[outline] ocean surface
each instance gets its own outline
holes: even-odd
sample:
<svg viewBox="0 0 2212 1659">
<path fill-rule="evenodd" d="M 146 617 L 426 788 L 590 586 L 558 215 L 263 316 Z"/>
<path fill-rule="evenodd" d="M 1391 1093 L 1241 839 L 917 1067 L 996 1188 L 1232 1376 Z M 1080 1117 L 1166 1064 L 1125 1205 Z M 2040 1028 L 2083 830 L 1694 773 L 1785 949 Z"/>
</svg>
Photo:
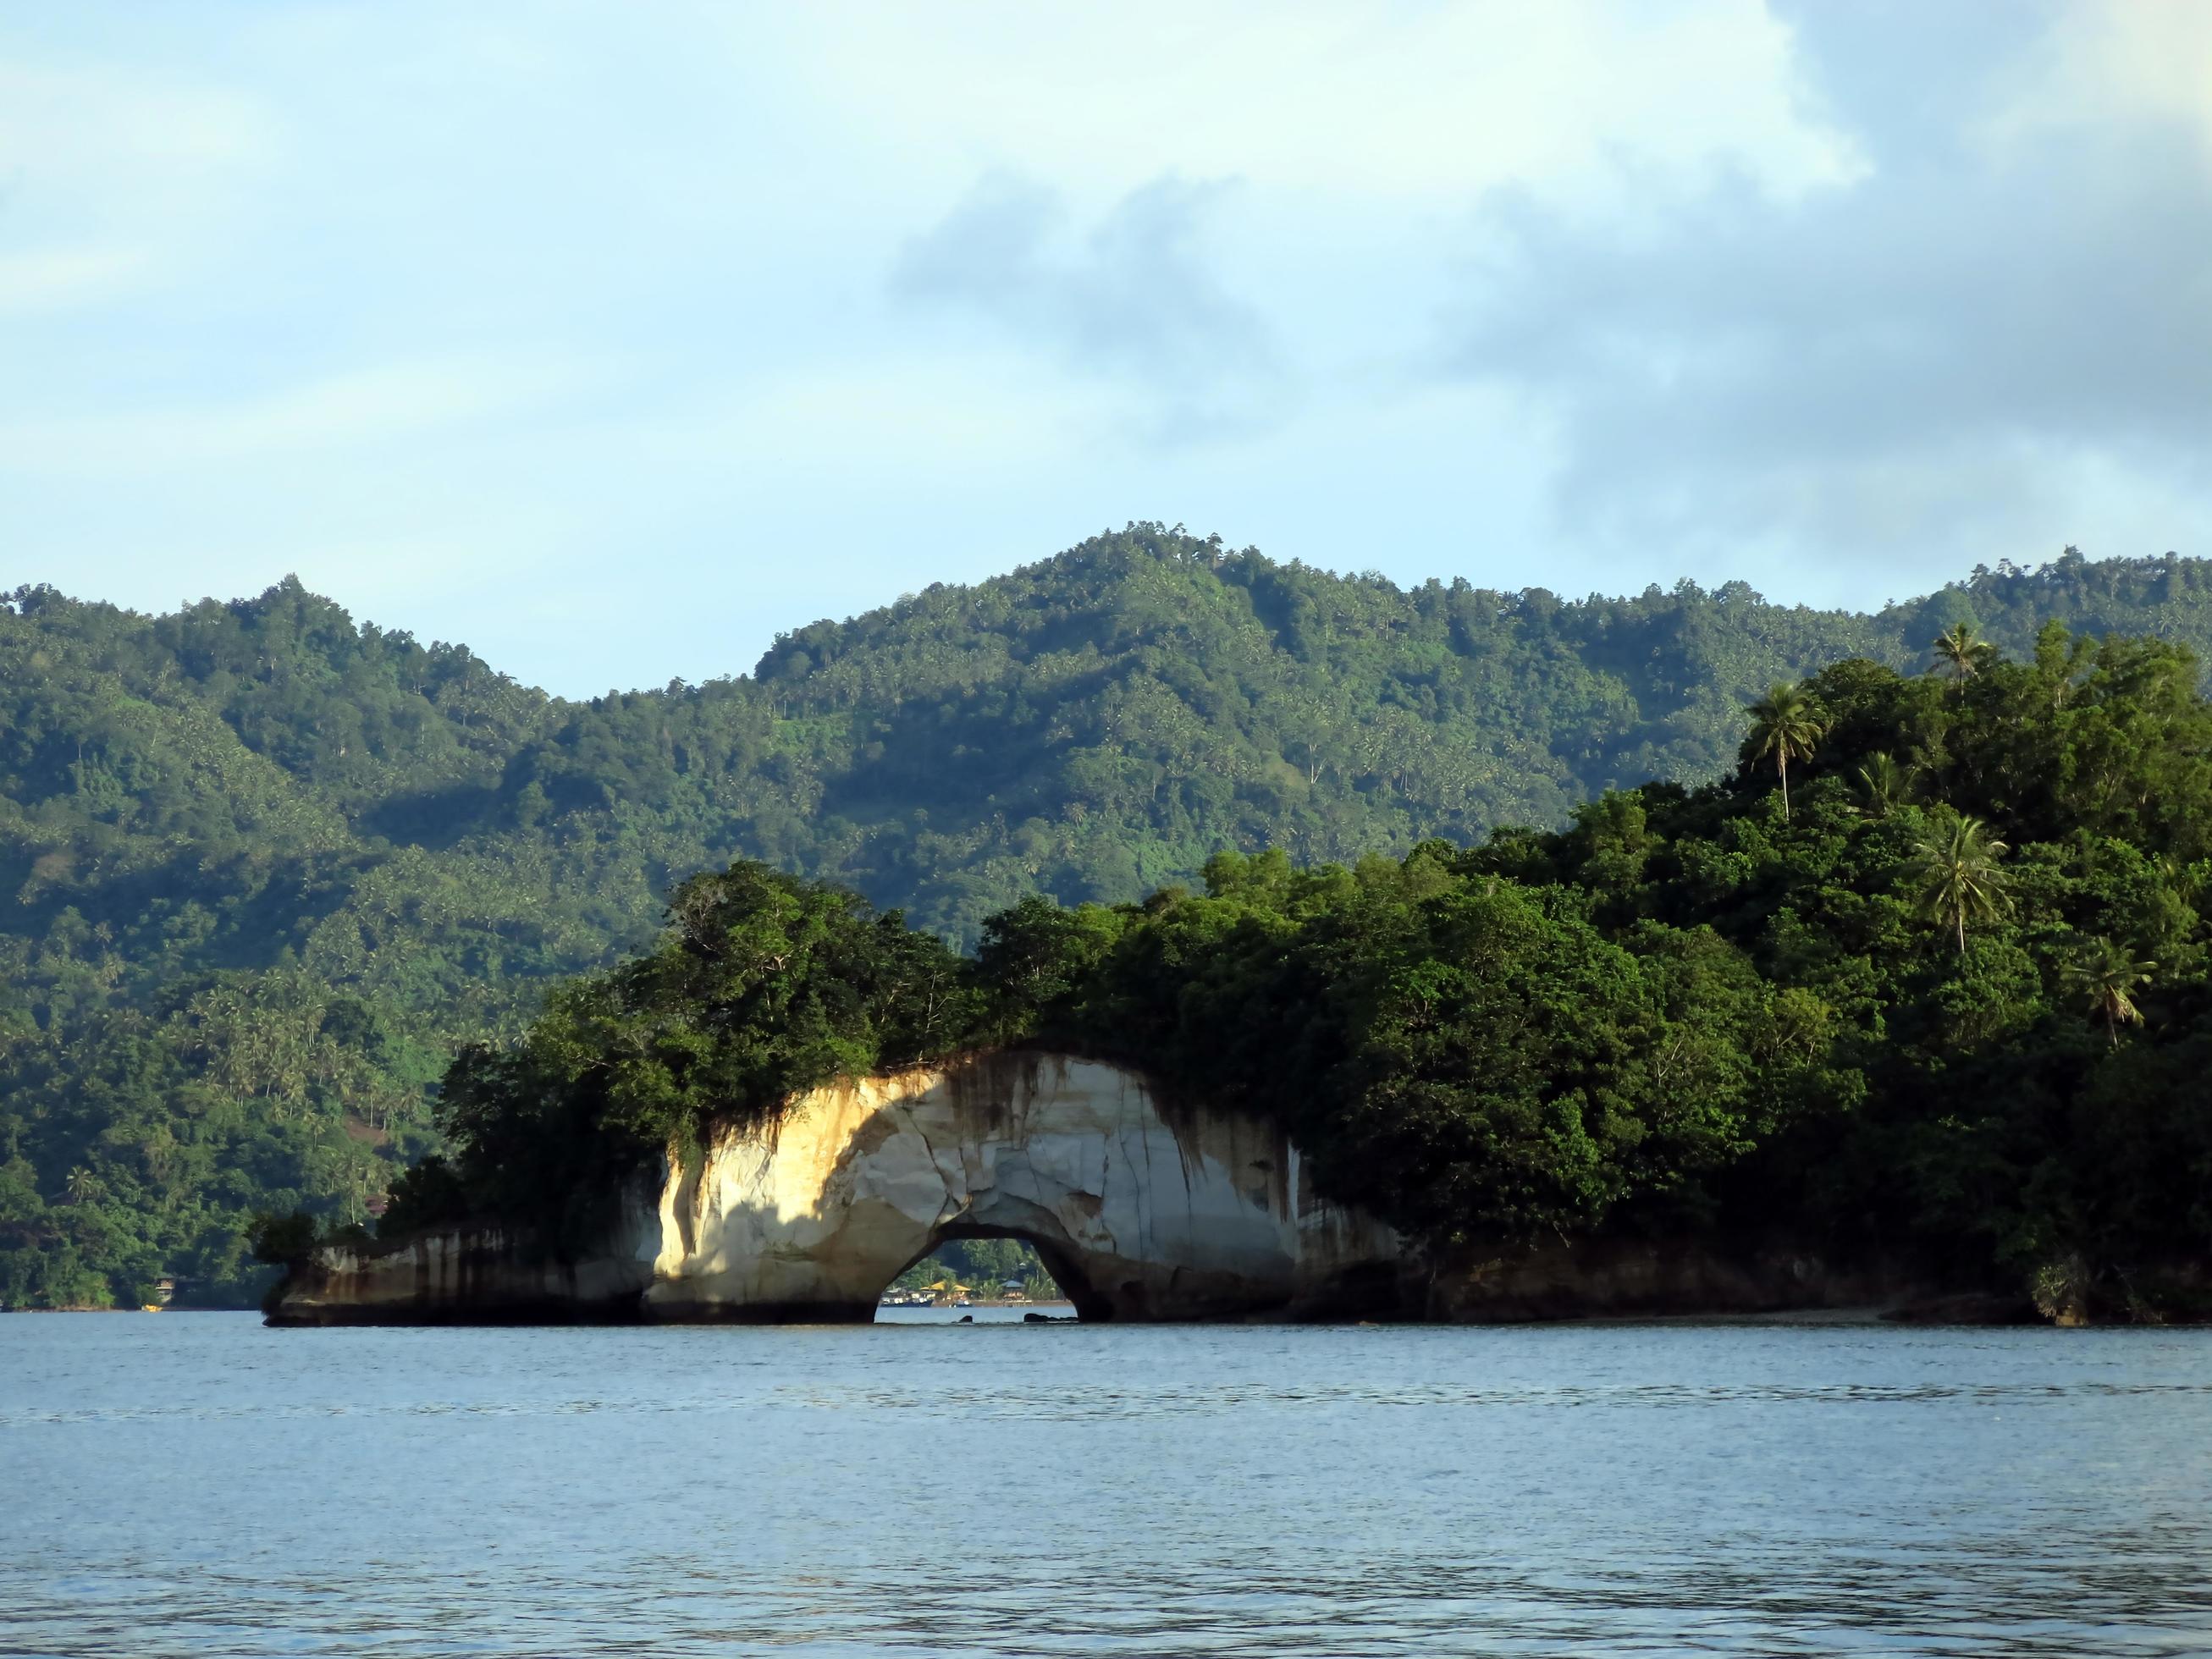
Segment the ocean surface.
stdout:
<svg viewBox="0 0 2212 1659">
<path fill-rule="evenodd" d="M 0 1653 L 64 1655 L 2212 1655 L 2212 1331 L 2008 1331 L 1667 1324 L 1499 1328 L 1030 1326 L 986 1310 L 969 1326 L 922 1310 L 870 1328 L 268 1330 L 246 1314 L 0 1316 Z"/>
</svg>

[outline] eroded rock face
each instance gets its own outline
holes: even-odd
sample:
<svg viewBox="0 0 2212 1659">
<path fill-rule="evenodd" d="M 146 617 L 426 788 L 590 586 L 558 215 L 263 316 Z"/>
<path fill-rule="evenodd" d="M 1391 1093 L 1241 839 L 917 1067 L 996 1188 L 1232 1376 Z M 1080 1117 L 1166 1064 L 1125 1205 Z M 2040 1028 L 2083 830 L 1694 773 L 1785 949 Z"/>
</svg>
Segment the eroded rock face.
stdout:
<svg viewBox="0 0 2212 1659">
<path fill-rule="evenodd" d="M 602 1246 L 574 1263 L 534 1261 L 526 1242 L 493 1234 L 442 1233 L 376 1252 L 325 1251 L 285 1289 L 272 1318 L 295 1322 L 568 1316 L 673 1319 L 866 1320 L 887 1282 L 948 1237 L 1006 1234 L 1031 1241 L 1086 1317 L 1124 1320 L 1377 1316 L 1401 1312 L 1407 1270 L 1398 1239 L 1379 1223 L 1315 1199 L 1297 1152 L 1280 1132 L 1232 1114 L 1165 1109 L 1140 1078 L 1110 1066 L 1054 1055 L 996 1054 L 822 1088 L 794 1103 L 778 1127 L 722 1134 L 696 1172 L 672 1171 L 657 1195 L 638 1194 Z"/>
<path fill-rule="evenodd" d="M 579 1261 L 562 1261 L 537 1249 L 531 1239 L 495 1229 L 460 1228 L 432 1231 L 365 1249 L 325 1247 L 288 1277 L 269 1312 L 269 1323 L 294 1325 L 590 1321 L 626 1322 L 636 1320 L 659 1241 L 644 1195 L 635 1195 L 605 1246 Z"/>
</svg>

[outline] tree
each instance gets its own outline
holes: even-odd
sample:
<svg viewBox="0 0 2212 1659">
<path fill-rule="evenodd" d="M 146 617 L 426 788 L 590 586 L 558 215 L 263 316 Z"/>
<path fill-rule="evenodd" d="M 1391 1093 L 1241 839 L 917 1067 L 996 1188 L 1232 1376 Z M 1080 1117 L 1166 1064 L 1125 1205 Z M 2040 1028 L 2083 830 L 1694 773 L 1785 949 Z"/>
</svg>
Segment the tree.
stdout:
<svg viewBox="0 0 2212 1659">
<path fill-rule="evenodd" d="M 2111 1045 L 2118 1048 L 2118 1028 L 2124 1024 L 2141 1024 L 2143 1018 L 2131 995 L 2137 988 L 2148 983 L 2157 965 L 2153 960 L 2136 960 L 2124 947 L 2104 937 L 2079 939 L 2060 964 L 2061 981 L 2074 994 L 2087 1001 L 2093 1016 L 2101 1016 L 2106 1024 Z"/>
<path fill-rule="evenodd" d="M 1878 751 L 1871 755 L 1857 772 L 1863 800 L 1863 810 L 1874 817 L 1886 817 L 1897 808 L 1909 803 L 1915 794 L 1915 769 L 1900 763 L 1887 752 Z"/>
<path fill-rule="evenodd" d="M 1751 704 L 1746 710 L 1753 722 L 1746 746 L 1753 760 L 1772 757 L 1778 770 L 1785 820 L 1790 815 L 1788 771 L 1790 761 L 1808 758 L 1826 730 L 1818 707 L 1800 685 L 1777 682 L 1765 697 Z"/>
<path fill-rule="evenodd" d="M 286 1214 L 266 1212 L 255 1215 L 248 1231 L 249 1248 L 255 1259 L 266 1264 L 288 1266 L 307 1260 L 319 1243 L 316 1218 L 301 1209 Z"/>
<path fill-rule="evenodd" d="M 1982 819 L 1960 814 L 1930 836 L 1916 843 L 1906 872 L 1916 885 L 1922 915 L 1954 927 L 1960 953 L 1965 953 L 1967 921 L 1996 919 L 2008 908 L 2006 874 L 1998 863 L 2008 845 L 1990 834 Z"/>
<path fill-rule="evenodd" d="M 1948 665 L 1961 691 L 1966 679 L 1978 672 L 1982 664 L 1994 653 L 1992 644 L 1978 636 L 1972 622 L 1961 621 L 1936 637 L 1932 648 L 1937 665 Z"/>
</svg>

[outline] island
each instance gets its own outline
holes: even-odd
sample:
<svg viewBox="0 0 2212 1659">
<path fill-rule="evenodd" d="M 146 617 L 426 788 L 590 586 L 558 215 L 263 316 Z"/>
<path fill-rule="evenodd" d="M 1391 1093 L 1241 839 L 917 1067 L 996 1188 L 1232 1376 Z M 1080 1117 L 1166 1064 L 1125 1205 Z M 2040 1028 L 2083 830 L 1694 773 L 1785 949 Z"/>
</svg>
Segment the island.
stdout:
<svg viewBox="0 0 2212 1659">
<path fill-rule="evenodd" d="M 1195 891 L 1174 883 L 1118 905 L 1031 896 L 987 919 L 969 952 L 841 887 L 744 860 L 678 884 L 652 951 L 556 986 L 520 1039 L 465 1047 L 445 1075 L 438 1108 L 445 1148 L 402 1174 L 374 1234 L 270 1218 L 260 1251 L 289 1268 L 269 1307 L 281 1324 L 370 1319 L 864 1319 L 904 1267 L 963 1232 L 1029 1241 L 1087 1319 L 1494 1318 L 1873 1309 L 1924 1318 L 2196 1319 L 2212 1309 L 2202 1194 L 2211 1172 L 2212 718 L 2192 656 L 2166 641 L 2042 634 L 2031 661 L 2005 661 L 1962 623 L 1939 639 L 1931 675 L 1849 659 L 1753 699 L 1735 775 L 1697 789 L 1662 781 L 1601 794 L 1559 830 L 1500 830 L 1474 847 L 1429 839 L 1400 855 L 1301 865 L 1282 847 L 1217 854 Z"/>
</svg>

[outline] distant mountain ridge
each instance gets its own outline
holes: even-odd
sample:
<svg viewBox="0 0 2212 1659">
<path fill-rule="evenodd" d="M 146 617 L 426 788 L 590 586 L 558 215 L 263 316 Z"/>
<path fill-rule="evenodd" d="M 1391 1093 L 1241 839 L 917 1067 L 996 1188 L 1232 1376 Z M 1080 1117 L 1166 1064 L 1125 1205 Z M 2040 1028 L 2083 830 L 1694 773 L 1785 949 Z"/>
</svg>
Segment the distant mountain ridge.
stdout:
<svg viewBox="0 0 2212 1659">
<path fill-rule="evenodd" d="M 2014 655 L 2051 618 L 2091 632 L 2159 633 L 2212 656 L 2212 562 L 2174 557 L 2001 568 L 1873 615 L 1769 605 L 1741 583 L 1588 600 L 1332 574 L 1142 524 L 974 586 L 935 586 L 885 608 L 781 635 L 750 676 L 569 702 L 520 685 L 465 649 L 379 630 L 289 580 L 257 598 L 147 617 L 41 587 L 17 589 L 0 612 L 1 1032 L 10 1045 L 0 1118 L 0 1263 L 11 1235 L 50 1269 L 61 1238 L 104 1204 L 125 1231 L 162 1212 L 170 1241 L 271 1194 L 357 1210 L 426 1131 L 425 1093 L 456 1038 L 511 1027 L 549 979 L 604 963 L 650 936 L 672 882 L 741 855 L 845 883 L 956 939 L 1024 894 L 1119 901 L 1191 875 L 1218 849 L 1280 845 L 1304 861 L 1402 851 L 1430 836 L 1472 842 L 1498 823 L 1552 824 L 1609 785 L 1713 776 L 1733 765 L 1741 706 L 1771 684 L 1854 654 L 1915 670 L 1936 632 L 1966 618 Z M 90 1084 L 94 1051 L 137 1080 Z"/>
</svg>

